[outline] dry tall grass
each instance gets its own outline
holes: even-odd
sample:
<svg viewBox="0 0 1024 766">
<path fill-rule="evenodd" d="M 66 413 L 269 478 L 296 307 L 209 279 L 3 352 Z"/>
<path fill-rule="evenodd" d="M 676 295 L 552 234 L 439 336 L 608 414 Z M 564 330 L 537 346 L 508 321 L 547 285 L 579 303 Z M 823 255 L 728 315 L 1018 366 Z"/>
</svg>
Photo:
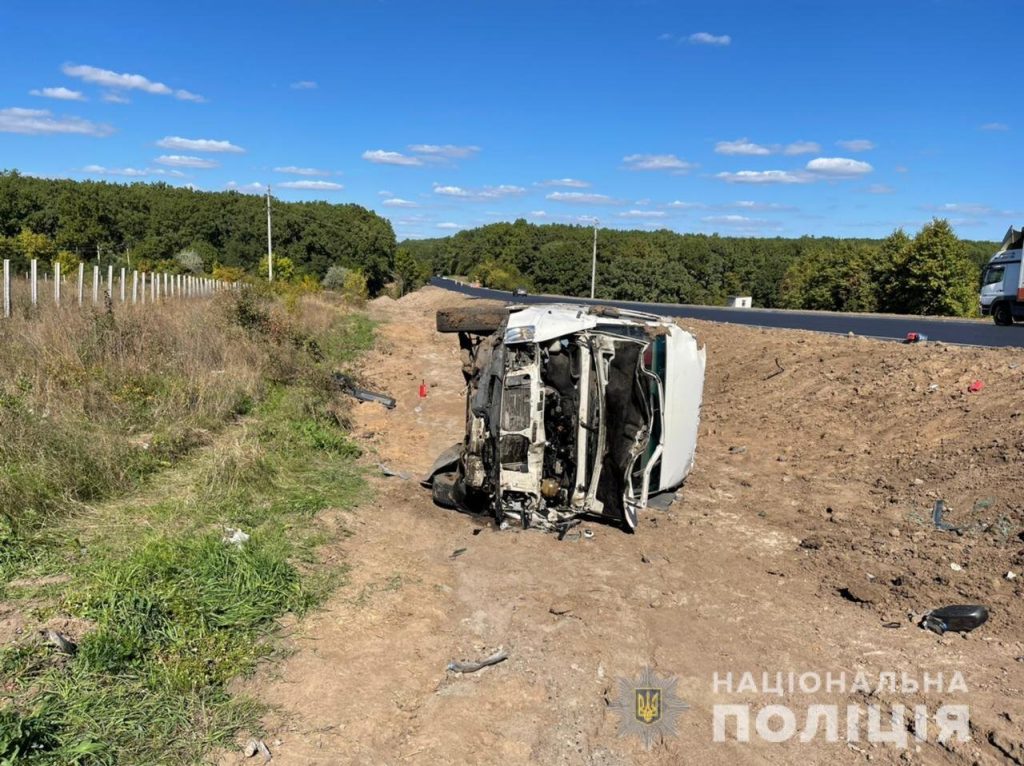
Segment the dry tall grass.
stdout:
<svg viewBox="0 0 1024 766">
<path fill-rule="evenodd" d="M 139 307 L 112 303 L 104 309 L 47 306 L 33 316 L 22 313 L 0 323 L 0 537 L 30 530 L 51 515 L 126 489 L 143 476 L 204 440 L 208 432 L 233 416 L 246 411 L 262 393 L 267 381 L 297 375 L 311 349 L 302 345 L 306 327 L 320 328 L 337 312 L 309 297 L 288 306 L 250 296 L 222 295 L 210 300 L 177 301 Z"/>
</svg>

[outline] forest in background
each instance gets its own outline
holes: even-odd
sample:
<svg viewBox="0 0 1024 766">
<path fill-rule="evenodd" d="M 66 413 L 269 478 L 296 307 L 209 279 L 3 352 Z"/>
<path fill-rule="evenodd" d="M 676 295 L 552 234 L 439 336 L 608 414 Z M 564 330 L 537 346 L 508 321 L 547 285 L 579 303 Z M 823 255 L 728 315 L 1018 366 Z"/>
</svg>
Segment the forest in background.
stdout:
<svg viewBox="0 0 1024 766">
<path fill-rule="evenodd" d="M 114 184 L 105 182 L 41 179 L 4 171 L 0 175 L 0 258 L 10 258 L 16 271 L 23 271 L 30 257 L 47 263 L 59 258 L 65 268 L 82 261 L 156 271 L 208 273 L 229 280 L 266 271 L 266 197 L 232 192 L 205 192 L 159 183 Z M 389 221 L 358 205 L 317 202 L 285 202 L 273 198 L 273 241 L 277 278 L 322 282 L 332 268 L 339 281 L 347 270 L 362 275 L 371 295 L 393 280 L 396 240 Z"/>
<path fill-rule="evenodd" d="M 597 297 L 609 299 L 722 305 L 729 295 L 751 295 L 755 306 L 844 311 L 871 311 L 968 316 L 976 313 L 980 269 L 998 248 L 998 243 L 959 240 L 946 220 L 935 219 L 912 236 L 898 229 L 885 239 L 845 239 L 825 237 L 763 238 L 676 233 L 668 230 L 648 231 L 598 230 Z M 519 219 L 513 223 L 492 224 L 444 238 L 400 242 L 399 255 L 420 264 L 431 273 L 464 275 L 489 287 L 506 290 L 521 285 L 540 292 L 579 296 L 589 296 L 593 229 L 589 227 L 557 224 L 535 225 Z"/>
<path fill-rule="evenodd" d="M 980 268 L 997 248 L 997 243 L 959 240 L 946 220 L 937 218 L 912 235 L 897 230 L 884 240 L 819 237 L 781 238 L 736 237 L 656 231 L 599 229 L 597 295 L 602 298 L 659 302 L 722 304 L 729 295 L 750 295 L 760 307 L 955 315 L 975 314 Z M 0 171 L 0 258 L 11 258 L 16 272 L 23 272 L 32 257 L 46 264 L 58 259 L 67 273 L 80 261 L 155 271 L 203 273 L 229 280 L 266 275 L 266 198 L 237 192 L 204 192 L 158 183 L 115 183 L 34 178 Z M 461 274 L 492 288 L 509 289 L 522 285 L 534 291 L 572 296 L 589 296 L 592 229 L 586 226 L 554 224 L 534 225 L 524 220 L 486 225 L 444 238 L 397 242 L 390 221 L 359 205 L 321 202 L 285 202 L 273 199 L 275 278 L 373 296 L 393 282 L 397 292 L 407 292 L 425 283 L 432 274 Z"/>
</svg>

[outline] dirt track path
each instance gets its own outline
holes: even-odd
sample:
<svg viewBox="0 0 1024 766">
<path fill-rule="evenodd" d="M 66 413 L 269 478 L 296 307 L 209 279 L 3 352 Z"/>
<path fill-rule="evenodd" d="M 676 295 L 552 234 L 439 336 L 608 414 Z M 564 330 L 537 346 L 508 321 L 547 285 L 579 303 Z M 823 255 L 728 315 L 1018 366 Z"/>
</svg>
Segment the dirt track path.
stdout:
<svg viewBox="0 0 1024 766">
<path fill-rule="evenodd" d="M 904 752 L 883 745 L 827 743 L 821 733 L 813 742 L 712 741 L 712 705 L 720 703 L 790 704 L 802 730 L 808 703 L 879 702 L 852 695 L 715 694 L 712 674 L 804 671 L 841 673 L 907 671 L 914 675 L 962 670 L 968 680 L 976 738 L 1002 725 L 1007 748 L 1020 743 L 1022 674 L 1011 662 L 1020 642 L 935 636 L 912 628 L 886 630 L 878 615 L 847 601 L 822 595 L 823 574 L 807 564 L 817 552 L 798 546 L 806 530 L 771 520 L 795 473 L 774 458 L 740 455 L 728 460 L 730 440 L 713 380 L 724 375 L 713 347 L 709 349 L 709 387 L 696 471 L 669 512 L 647 511 L 635 536 L 593 523 L 594 538 L 568 542 L 534 531 L 497 531 L 480 521 L 437 508 L 415 480 L 441 449 L 460 439 L 464 408 L 456 341 L 433 332 L 433 308 L 453 300 L 430 288 L 400 302 L 375 302 L 372 309 L 382 321 L 380 347 L 366 360 L 366 376 L 399 398 L 393 412 L 366 403 L 355 408 L 356 434 L 372 454 L 367 459 L 413 474 L 413 480 L 379 477 L 374 501 L 340 518 L 354 533 L 332 552 L 352 565 L 351 580 L 320 613 L 290 627 L 295 654 L 248 689 L 279 708 L 267 721 L 275 764 L 396 764 L 865 763 L 1002 763 L 999 752 L 984 740 L 947 749 L 927 742 Z M 679 719 L 679 734 L 646 752 L 636 739 L 617 736 L 617 714 L 607 707 L 620 676 L 635 677 L 646 664 L 679 678 L 678 694 L 691 706 Z M 472 675 L 446 674 L 448 661 L 484 657 L 500 646 L 510 650 L 509 661 Z M 422 402 L 415 394 L 422 378 L 431 386 Z M 841 495 L 844 479 L 824 477 Z"/>
</svg>

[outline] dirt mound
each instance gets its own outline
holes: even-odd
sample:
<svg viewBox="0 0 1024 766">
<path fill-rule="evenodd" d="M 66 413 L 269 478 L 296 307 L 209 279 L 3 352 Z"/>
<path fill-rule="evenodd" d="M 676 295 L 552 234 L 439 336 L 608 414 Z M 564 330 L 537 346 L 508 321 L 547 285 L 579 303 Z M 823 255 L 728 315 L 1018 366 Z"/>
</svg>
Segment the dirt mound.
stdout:
<svg viewBox="0 0 1024 766">
<path fill-rule="evenodd" d="M 763 523 L 819 543 L 801 548 L 797 560 L 804 575 L 820 578 L 822 594 L 842 598 L 841 591 L 872 584 L 875 597 L 860 601 L 886 619 L 899 619 L 953 602 L 988 605 L 993 613 L 989 632 L 1008 638 L 1022 633 L 1024 615 L 1018 607 L 1023 577 L 1007 579 L 1007 573 L 1024 576 L 1024 498 L 1020 495 L 1024 456 L 1024 356 L 1018 351 L 952 347 L 939 344 L 904 345 L 791 331 L 745 330 L 740 336 L 734 326 L 689 322 L 710 347 L 699 467 L 689 484 L 727 490 Z M 933 522 L 933 510 L 938 499 L 948 507 L 943 517 L 960 531 L 942 531 Z M 983 384 L 978 392 L 968 390 L 976 380 Z"/>
<path fill-rule="evenodd" d="M 463 437 L 465 403 L 457 340 L 433 330 L 436 308 L 479 303 L 433 287 L 375 307 L 381 342 L 365 360 L 364 377 L 399 399 L 395 410 L 362 403 L 353 414 L 370 469 L 407 472 L 413 479 L 377 478 L 375 499 L 345 519 L 354 534 L 327 556 L 344 556 L 352 578 L 324 610 L 292 627 L 295 654 L 269 677 L 257 678 L 250 689 L 281 711 L 267 720 L 276 764 L 447 763 L 675 764 L 684 763 L 996 764 L 1024 751 L 1020 694 L 1024 681 L 1020 586 L 1024 573 L 1021 465 L 1024 454 L 1024 405 L 1018 404 L 1024 373 L 1020 352 L 904 345 L 852 338 L 684 321 L 708 347 L 707 381 L 696 467 L 668 511 L 646 510 L 635 535 L 588 521 L 593 537 L 568 540 L 529 530 L 496 531 L 487 521 L 439 509 L 415 480 L 442 449 Z M 969 702 L 972 742 L 937 745 L 933 736 L 904 750 L 889 746 L 825 738 L 768 743 L 751 732 L 750 742 L 713 740 L 712 714 L 718 704 L 787 705 L 809 724 L 808 704 L 846 704 L 927 704 L 931 713 L 945 702 Z M 963 672 L 968 695 L 830 694 L 722 693 L 714 677 L 802 672 L 840 675 L 904 672 L 921 681 L 925 674 Z M 635 678 L 645 665 L 678 678 L 678 695 L 691 706 L 679 719 L 678 733 L 647 752 L 637 740 L 618 735 L 617 678 Z M 908 615 L 955 602 L 988 605 L 992 619 L 966 638 L 915 628 Z M 448 661 L 484 658 L 499 648 L 510 650 L 508 661 L 465 677 L 445 671 Z M 930 516 L 937 498 L 951 506 L 945 517 L 963 533 L 937 530 Z"/>
</svg>

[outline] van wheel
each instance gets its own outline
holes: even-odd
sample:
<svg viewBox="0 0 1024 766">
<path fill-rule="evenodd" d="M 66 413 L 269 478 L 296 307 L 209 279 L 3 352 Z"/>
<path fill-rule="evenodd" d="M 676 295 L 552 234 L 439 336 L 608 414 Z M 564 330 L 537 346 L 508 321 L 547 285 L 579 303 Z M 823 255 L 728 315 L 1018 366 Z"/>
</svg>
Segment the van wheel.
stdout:
<svg viewBox="0 0 1024 766">
<path fill-rule="evenodd" d="M 992 312 L 993 319 L 996 325 L 1005 326 L 1013 325 L 1013 317 L 1010 305 L 1005 301 L 997 304 L 993 307 Z"/>
<path fill-rule="evenodd" d="M 432 500 L 439 506 L 450 509 L 458 509 L 460 504 L 459 501 L 459 494 L 457 486 L 458 472 L 449 472 L 447 473 L 439 473 L 433 477 L 432 490 Z"/>
</svg>

